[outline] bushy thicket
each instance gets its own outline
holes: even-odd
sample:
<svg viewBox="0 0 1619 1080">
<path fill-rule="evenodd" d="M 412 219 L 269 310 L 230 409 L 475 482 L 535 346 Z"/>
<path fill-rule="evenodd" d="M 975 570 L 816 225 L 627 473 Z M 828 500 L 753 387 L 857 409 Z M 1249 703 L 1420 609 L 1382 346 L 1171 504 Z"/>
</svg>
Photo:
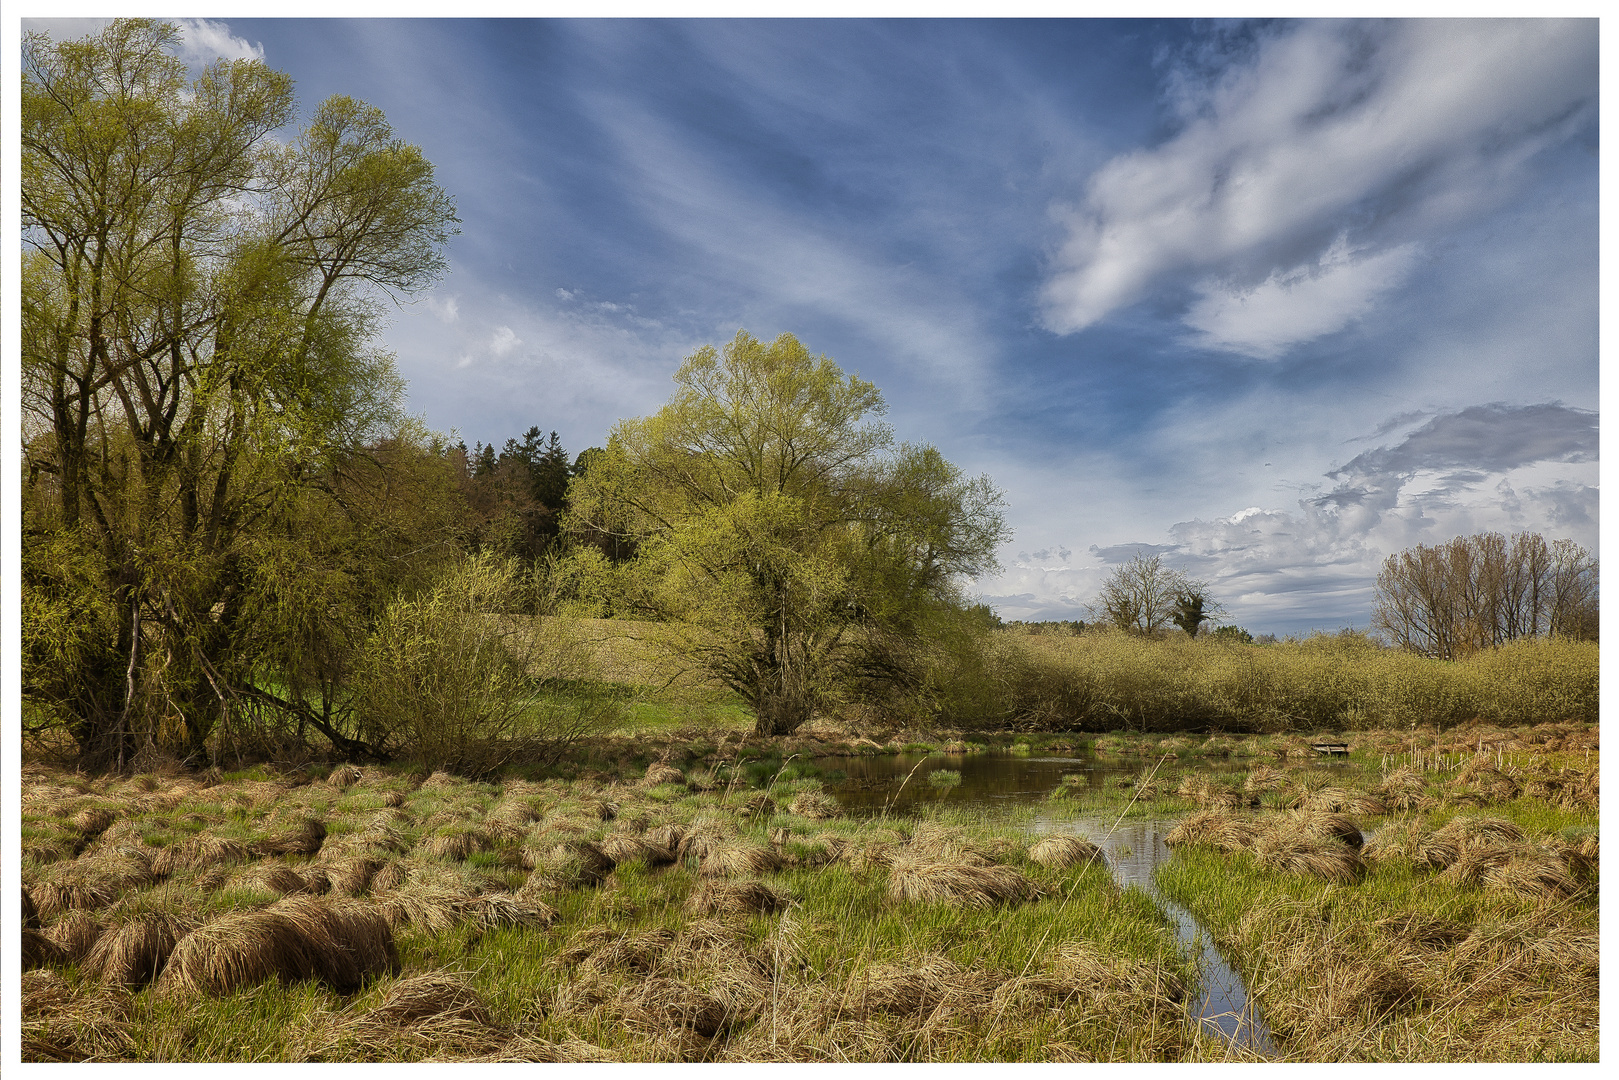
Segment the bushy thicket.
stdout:
<svg viewBox="0 0 1619 1080">
<path fill-rule="evenodd" d="M 939 718 L 958 724 L 1076 730 L 1180 730 L 1205 726 L 1274 732 L 1303 727 L 1354 729 L 1456 724 L 1476 717 L 1500 724 L 1598 720 L 1598 645 L 1561 639 L 1519 641 L 1457 661 L 1436 661 L 1385 647 L 1360 634 L 1323 635 L 1263 647 L 1213 639 L 1149 639 L 1108 631 L 1066 637 L 1001 633 L 985 641 L 986 658 L 968 677 L 993 680 L 990 687 L 957 696 L 966 709 Z"/>
<path fill-rule="evenodd" d="M 357 736 L 380 755 L 412 757 L 432 765 L 477 776 L 514 757 L 542 761 L 552 759 L 577 737 L 616 722 L 618 706 L 608 698 L 576 689 L 563 700 L 542 692 L 546 680 L 575 678 L 581 657 L 578 642 L 535 619 L 515 614 L 524 604 L 515 563 L 490 556 L 470 556 L 450 566 L 429 590 L 391 603 L 364 647 L 352 689 Z"/>
</svg>

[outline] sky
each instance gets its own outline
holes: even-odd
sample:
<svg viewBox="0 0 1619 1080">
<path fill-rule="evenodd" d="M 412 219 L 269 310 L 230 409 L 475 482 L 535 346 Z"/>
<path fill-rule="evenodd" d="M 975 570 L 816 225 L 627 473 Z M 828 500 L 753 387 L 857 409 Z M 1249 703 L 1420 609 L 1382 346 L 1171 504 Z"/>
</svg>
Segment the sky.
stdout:
<svg viewBox="0 0 1619 1080">
<path fill-rule="evenodd" d="M 701 345 L 786 332 L 882 388 L 899 439 L 933 444 L 969 474 L 987 473 L 1005 493 L 1013 538 L 1000 552 L 1001 571 L 969 586 L 1006 619 L 1082 619 L 1107 573 L 1140 551 L 1206 580 L 1235 625 L 1280 635 L 1369 625 L 1378 565 L 1401 548 L 1483 530 L 1533 531 L 1598 547 L 1598 37 L 1596 21 L 374 20 L 182 20 L 187 62 L 253 56 L 294 76 L 303 116 L 332 93 L 381 107 L 399 137 L 424 149 L 462 220 L 441 282 L 392 311 L 383 335 L 410 387 L 409 407 L 435 429 L 498 445 L 536 424 L 575 453 L 667 400 L 679 362 Z M 69 37 L 87 24 L 33 23 Z"/>
</svg>

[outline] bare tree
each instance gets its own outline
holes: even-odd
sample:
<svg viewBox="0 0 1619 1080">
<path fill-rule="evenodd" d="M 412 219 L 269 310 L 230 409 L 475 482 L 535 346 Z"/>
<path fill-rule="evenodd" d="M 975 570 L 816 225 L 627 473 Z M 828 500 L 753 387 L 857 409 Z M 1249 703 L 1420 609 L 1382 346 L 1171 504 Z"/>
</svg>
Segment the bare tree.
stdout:
<svg viewBox="0 0 1619 1080">
<path fill-rule="evenodd" d="M 1598 564 L 1586 550 L 1565 539 L 1549 544 L 1539 534 L 1524 532 L 1508 538 L 1499 533 L 1479 533 L 1431 546 L 1419 545 L 1388 557 L 1379 573 L 1373 624 L 1398 646 L 1447 660 L 1520 638 L 1552 634 L 1588 639 L 1597 637 Z"/>
<path fill-rule="evenodd" d="M 1224 614 L 1224 607 L 1210 598 L 1208 583 L 1189 578 L 1184 572 L 1165 566 L 1160 555 L 1138 554 L 1128 562 L 1116 568 L 1104 582 L 1098 598 L 1090 607 L 1093 618 L 1126 631 L 1152 636 L 1175 624 L 1195 637 L 1201 624 Z"/>
</svg>

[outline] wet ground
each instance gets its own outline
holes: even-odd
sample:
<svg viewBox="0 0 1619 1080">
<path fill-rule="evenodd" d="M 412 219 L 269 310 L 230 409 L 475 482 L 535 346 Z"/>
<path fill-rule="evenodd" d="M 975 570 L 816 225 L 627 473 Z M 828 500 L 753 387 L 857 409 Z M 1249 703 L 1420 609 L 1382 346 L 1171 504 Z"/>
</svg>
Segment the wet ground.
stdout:
<svg viewBox="0 0 1619 1080">
<path fill-rule="evenodd" d="M 912 754 L 813 758 L 810 763 L 825 772 L 846 774 L 845 780 L 828 780 L 826 786 L 848 810 L 907 811 L 925 804 L 998 804 L 1043 801 L 1067 774 L 1083 776 L 1087 787 L 1100 788 L 1113 777 L 1133 774 L 1152 767 L 1137 760 L 1104 759 L 1084 752 L 1071 756 L 1022 756 L 1003 753 L 957 754 Z M 943 769 L 960 773 L 960 782 L 951 787 L 930 782 L 930 774 Z"/>
<path fill-rule="evenodd" d="M 1152 763 L 1103 758 L 1084 752 L 1069 756 L 1027 756 L 999 753 L 956 755 L 942 753 L 843 758 L 816 758 L 811 763 L 830 774 L 825 785 L 851 813 L 905 813 L 928 805 L 977 806 L 992 814 L 1011 805 L 1042 803 L 1066 776 L 1080 776 L 1087 787 L 1100 788 L 1115 777 L 1150 771 Z M 1171 855 L 1161 838 L 1175 823 L 1171 820 L 1116 820 L 1111 816 L 1076 820 L 1036 819 L 1029 829 L 1036 834 L 1065 833 L 1086 837 L 1106 851 L 1113 875 L 1120 885 L 1145 889 L 1171 920 L 1183 945 L 1201 958 L 1201 994 L 1193 1012 L 1198 1020 L 1234 1047 L 1272 1058 L 1277 1053 L 1265 1024 L 1251 1006 L 1240 978 L 1188 911 L 1158 894 L 1152 872 Z M 929 777 L 940 769 L 960 773 L 959 782 L 941 783 Z"/>
</svg>

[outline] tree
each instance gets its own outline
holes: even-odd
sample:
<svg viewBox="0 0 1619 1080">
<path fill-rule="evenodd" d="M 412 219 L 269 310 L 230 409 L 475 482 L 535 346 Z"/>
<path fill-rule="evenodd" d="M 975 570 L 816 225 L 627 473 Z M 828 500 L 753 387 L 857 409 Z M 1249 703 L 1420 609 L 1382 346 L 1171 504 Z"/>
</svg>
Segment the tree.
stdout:
<svg viewBox="0 0 1619 1080">
<path fill-rule="evenodd" d="M 304 606 L 322 598 L 304 592 L 296 613 L 268 602 L 283 568 L 305 561 L 292 550 L 328 538 L 301 529 L 350 515 L 358 485 L 394 484 L 384 462 L 428 453 L 399 413 L 403 389 L 390 356 L 372 345 L 383 296 L 422 289 L 444 269 L 441 248 L 454 230 L 454 210 L 418 149 L 394 138 L 381 112 L 342 96 L 324 102 L 306 126 L 283 142 L 270 137 L 292 117 L 292 80 L 256 61 L 221 61 L 188 82 L 172 25 L 138 19 L 116 21 L 91 38 L 57 43 L 38 33 L 25 39 L 21 103 L 23 240 L 24 557 L 28 618 L 23 690 L 40 710 L 66 726 L 86 755 L 120 763 L 142 740 L 193 753 L 231 711 L 267 697 L 262 665 L 321 621 Z M 93 620 L 66 657 L 39 630 L 77 610 Z M 432 549 L 432 537 L 360 527 L 335 532 L 371 545 L 369 559 L 398 540 Z M 388 575 L 351 562 L 347 571 L 373 583 Z M 299 715 L 309 703 L 275 699 Z"/>
<path fill-rule="evenodd" d="M 1223 606 L 1210 598 L 1208 584 L 1188 577 L 1184 572 L 1165 566 L 1159 554 L 1139 553 L 1128 562 L 1115 568 L 1105 581 L 1096 601 L 1090 607 L 1094 617 L 1121 630 L 1154 637 L 1172 624 L 1179 627 L 1195 638 L 1202 623 L 1225 614 Z"/>
<path fill-rule="evenodd" d="M 791 733 L 818 710 L 908 678 L 907 651 L 926 635 L 930 621 L 964 609 L 959 581 L 994 567 L 994 550 L 1006 535 L 1000 495 L 985 477 L 968 479 L 930 446 L 895 445 L 878 388 L 808 350 L 788 333 L 766 344 L 743 331 L 721 349 L 706 346 L 687 358 L 675 376 L 677 392 L 656 415 L 618 424 L 605 449 L 580 455 L 584 469 L 570 488 L 570 530 L 600 546 L 630 542 L 637 554 L 612 578 L 619 609 L 669 623 L 692 664 L 743 694 L 753 706 L 761 735 Z"/>
<path fill-rule="evenodd" d="M 1397 646 L 1442 659 L 1451 659 L 1520 638 L 1553 635 L 1595 640 L 1598 630 L 1598 565 L 1589 552 L 1565 538 L 1548 544 L 1540 534 L 1525 532 L 1509 537 L 1488 531 L 1435 545 L 1419 545 L 1387 557 L 1378 574 L 1373 624 Z"/>
</svg>

